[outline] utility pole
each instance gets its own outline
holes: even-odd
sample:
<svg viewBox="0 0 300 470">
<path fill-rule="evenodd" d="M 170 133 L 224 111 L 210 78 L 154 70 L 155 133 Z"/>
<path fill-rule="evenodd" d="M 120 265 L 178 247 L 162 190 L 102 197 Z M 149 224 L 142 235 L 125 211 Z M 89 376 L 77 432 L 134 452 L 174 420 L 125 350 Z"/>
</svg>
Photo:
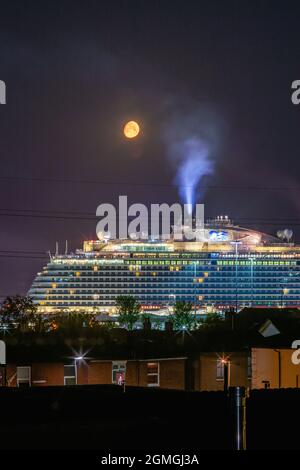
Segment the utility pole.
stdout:
<svg viewBox="0 0 300 470">
<path fill-rule="evenodd" d="M 280 390 L 281 386 L 281 374 L 282 376 L 281 369 L 281 351 L 276 349 L 273 350 L 278 354 L 278 387 Z"/>
<path fill-rule="evenodd" d="M 0 366 L 2 366 L 3 370 L 3 375 L 2 386 L 6 387 L 7 385 L 7 379 L 6 360 L 6 343 L 2 340 L 0 340 Z"/>
<path fill-rule="evenodd" d="M 235 300 L 236 314 L 238 311 L 238 244 L 239 244 L 243 243 L 239 241 L 238 241 L 229 242 L 234 245 L 235 245 Z"/>
<path fill-rule="evenodd" d="M 226 393 L 228 392 L 229 376 L 229 366 L 228 361 L 225 361 L 224 364 L 224 392 Z"/>
<path fill-rule="evenodd" d="M 232 448 L 235 450 L 246 450 L 246 391 L 245 387 L 229 387 L 229 393 L 230 415 L 232 419 L 231 424 Z"/>
<path fill-rule="evenodd" d="M 236 290 L 236 314 L 238 310 L 238 277 L 237 260 L 238 256 L 237 245 L 237 241 L 235 244 L 235 272 Z"/>
<path fill-rule="evenodd" d="M 197 281 L 196 276 L 196 261 L 194 261 L 194 307 L 195 321 L 196 319 L 196 298 L 197 294 L 196 287 L 197 282 L 195 281 Z"/>
<path fill-rule="evenodd" d="M 229 358 L 222 358 L 221 361 L 222 365 L 223 363 L 224 379 L 224 392 L 227 393 L 230 382 L 230 361 L 227 359 Z"/>
</svg>

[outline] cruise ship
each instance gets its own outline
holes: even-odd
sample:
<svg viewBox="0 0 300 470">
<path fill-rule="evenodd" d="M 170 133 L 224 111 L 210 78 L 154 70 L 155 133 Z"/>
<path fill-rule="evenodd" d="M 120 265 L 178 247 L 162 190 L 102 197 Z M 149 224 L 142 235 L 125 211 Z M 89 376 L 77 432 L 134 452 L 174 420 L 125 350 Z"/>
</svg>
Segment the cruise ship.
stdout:
<svg viewBox="0 0 300 470">
<path fill-rule="evenodd" d="M 300 305 L 300 247 L 289 241 L 289 235 L 280 238 L 237 226 L 225 216 L 207 222 L 203 230 L 202 240 L 193 241 L 157 240 L 99 240 L 85 241 L 82 248 L 71 254 L 51 256 L 46 266 L 37 275 L 28 293 L 37 305 L 40 312 L 50 312 L 66 311 L 91 313 L 98 312 L 114 314 L 116 310 L 116 298 L 121 295 L 134 296 L 140 303 L 144 311 L 155 312 L 171 309 L 175 302 L 180 300 L 191 302 L 196 312 L 221 311 L 230 308 L 238 310 L 246 306 L 261 306 L 294 307 Z"/>
</svg>

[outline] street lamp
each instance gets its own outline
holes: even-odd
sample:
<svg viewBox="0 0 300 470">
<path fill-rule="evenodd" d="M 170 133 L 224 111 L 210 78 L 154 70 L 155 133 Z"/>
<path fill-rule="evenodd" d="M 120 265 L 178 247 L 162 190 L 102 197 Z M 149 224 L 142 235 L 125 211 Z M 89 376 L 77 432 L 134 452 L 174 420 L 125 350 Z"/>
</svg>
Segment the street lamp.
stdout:
<svg viewBox="0 0 300 470">
<path fill-rule="evenodd" d="M 224 373 L 224 392 L 227 394 L 230 381 L 230 362 L 228 358 L 223 357 L 221 360 L 221 364 L 223 365 Z"/>
<path fill-rule="evenodd" d="M 84 357 L 82 356 L 78 356 L 74 357 L 74 359 L 75 363 L 76 361 L 80 361 L 84 359 Z"/>
</svg>

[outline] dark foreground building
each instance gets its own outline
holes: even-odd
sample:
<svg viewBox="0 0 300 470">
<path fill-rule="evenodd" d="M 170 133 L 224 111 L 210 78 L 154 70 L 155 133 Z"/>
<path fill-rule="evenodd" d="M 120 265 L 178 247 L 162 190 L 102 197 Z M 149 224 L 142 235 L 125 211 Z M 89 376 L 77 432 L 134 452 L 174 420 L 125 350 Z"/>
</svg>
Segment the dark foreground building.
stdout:
<svg viewBox="0 0 300 470">
<path fill-rule="evenodd" d="M 117 360 L 74 360 L 73 363 L 63 362 L 34 362 L 28 361 L 24 358 L 15 364 L 9 364 L 7 368 L 7 385 L 11 387 L 49 386 L 68 385 L 115 384 L 129 386 L 152 387 L 182 390 L 215 391 L 224 389 L 224 367 L 228 363 L 229 371 L 228 385 L 257 389 L 264 388 L 300 388 L 300 365 L 294 365 L 291 360 L 294 350 L 285 348 L 252 348 L 246 351 L 202 353 L 191 361 L 188 357 L 180 357 L 162 358 L 154 357 L 138 360 L 127 359 Z"/>
<path fill-rule="evenodd" d="M 209 449 L 236 449 L 236 416 L 231 394 L 223 391 L 226 386 L 243 386 L 248 388 L 245 404 L 245 442 L 248 449 L 298 449 L 299 395 L 299 382 L 300 366 L 291 360 L 296 350 L 291 348 L 292 341 L 300 335 L 299 310 L 246 309 L 234 318 L 229 318 L 220 326 L 191 332 L 140 330 L 130 332 L 119 329 L 99 329 L 88 331 L 41 334 L 10 335 L 7 340 L 8 365 L 6 371 L 7 387 L 0 387 L 1 410 L 0 437 L 2 449 L 82 449 L 97 450 L 97 456 L 113 449 L 124 452 L 134 449 L 153 454 L 163 447 L 163 453 Z M 2 368 L 2 383 L 6 374 Z"/>
<path fill-rule="evenodd" d="M 81 338 L 61 337 L 54 333 L 38 337 L 30 337 L 17 343 L 10 344 L 8 339 L 8 364 L 6 370 L 7 385 L 11 387 L 29 387 L 63 385 L 75 385 L 118 384 L 124 386 L 132 386 L 182 390 L 211 391 L 224 390 L 224 385 L 233 386 L 242 386 L 250 389 L 271 388 L 298 388 L 300 384 L 300 368 L 292 344 L 300 334 L 300 314 L 298 309 L 245 309 L 236 316 L 232 312 L 224 323 L 215 328 L 203 328 L 197 331 L 187 332 L 144 330 L 129 331 L 115 328 L 109 332 L 102 330 L 84 337 L 81 331 Z M 2 370 L 2 384 L 4 380 L 4 370 Z"/>
</svg>

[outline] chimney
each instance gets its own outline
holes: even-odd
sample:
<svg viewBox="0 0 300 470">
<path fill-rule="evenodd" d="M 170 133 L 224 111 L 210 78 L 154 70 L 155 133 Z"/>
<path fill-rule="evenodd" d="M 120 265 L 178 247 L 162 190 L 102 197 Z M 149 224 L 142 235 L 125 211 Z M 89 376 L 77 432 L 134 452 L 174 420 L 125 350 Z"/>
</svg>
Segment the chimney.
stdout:
<svg viewBox="0 0 300 470">
<path fill-rule="evenodd" d="M 146 331 L 150 331 L 151 329 L 151 321 L 149 317 L 147 317 L 143 319 L 143 330 Z"/>
<path fill-rule="evenodd" d="M 231 323 L 231 329 L 234 330 L 235 311 L 234 307 L 231 306 L 228 311 L 225 312 L 225 321 L 227 321 Z"/>
<path fill-rule="evenodd" d="M 166 321 L 165 324 L 165 331 L 169 333 L 172 333 L 173 331 L 173 322 L 171 321 Z"/>
</svg>

